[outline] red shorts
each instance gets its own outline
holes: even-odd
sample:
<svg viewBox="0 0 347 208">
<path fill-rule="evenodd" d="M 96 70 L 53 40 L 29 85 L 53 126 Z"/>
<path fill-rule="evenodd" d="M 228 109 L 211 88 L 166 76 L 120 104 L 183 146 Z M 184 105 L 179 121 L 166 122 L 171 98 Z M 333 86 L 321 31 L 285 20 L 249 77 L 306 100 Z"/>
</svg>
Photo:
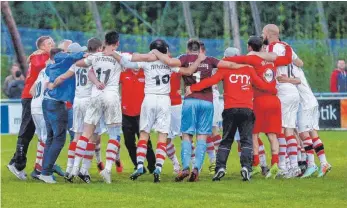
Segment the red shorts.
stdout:
<svg viewBox="0 0 347 208">
<path fill-rule="evenodd" d="M 270 96 L 261 96 L 254 99 L 254 112 L 256 119 L 255 118 L 255 123 L 253 131 L 254 134 L 259 133 L 273 133 L 280 134 L 281 132 L 282 126 L 281 121 L 282 123 L 281 112 L 281 105 L 280 101 L 277 96 L 272 96 L 268 95 Z"/>
</svg>

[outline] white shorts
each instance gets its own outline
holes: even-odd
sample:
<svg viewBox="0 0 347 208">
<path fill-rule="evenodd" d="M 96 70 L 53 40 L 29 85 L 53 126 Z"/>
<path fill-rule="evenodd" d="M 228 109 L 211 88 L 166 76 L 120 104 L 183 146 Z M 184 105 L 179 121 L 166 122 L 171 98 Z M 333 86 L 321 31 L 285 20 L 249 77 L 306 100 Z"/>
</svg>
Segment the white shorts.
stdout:
<svg viewBox="0 0 347 208">
<path fill-rule="evenodd" d="M 170 130 L 168 136 L 168 138 L 173 139 L 177 136 L 181 136 L 182 135 L 180 131 L 181 126 L 182 110 L 182 104 L 178 105 L 171 106 L 171 119 Z"/>
<path fill-rule="evenodd" d="M 84 121 L 86 114 L 88 107 L 89 109 L 90 101 L 91 97 L 83 98 L 76 98 L 75 96 L 73 107 L 73 123 L 72 128 L 71 130 L 76 133 L 82 133 L 83 131 L 84 125 Z M 107 131 L 105 122 L 103 116 L 102 117 L 97 125 L 94 133 L 101 135 Z"/>
<path fill-rule="evenodd" d="M 169 133 L 170 129 L 171 117 L 171 112 L 170 108 L 171 106 L 171 101 L 169 96 L 168 95 L 164 95 L 146 94 L 141 107 L 140 122 L 140 131 L 144 131 L 148 133 L 150 133 L 151 129 L 153 129 L 158 132 L 163 133 Z"/>
<path fill-rule="evenodd" d="M 36 129 L 35 132 L 37 135 L 40 141 L 44 142 L 45 143 L 47 139 L 47 133 L 46 124 L 44 118 L 45 117 L 41 114 L 32 114 L 32 116 L 35 126 Z"/>
<path fill-rule="evenodd" d="M 218 97 L 217 98 L 213 98 L 214 113 L 213 118 L 213 122 L 212 126 L 214 127 L 218 127 L 219 125 L 219 123 L 222 119 L 221 110 L 220 108 L 221 104 L 220 106 L 220 101 Z"/>
<path fill-rule="evenodd" d="M 318 106 L 316 106 L 314 107 L 309 109 L 303 110 L 300 106 L 299 108 L 297 121 L 298 131 L 299 133 L 306 132 L 313 130 L 319 130 L 319 111 Z"/>
<path fill-rule="evenodd" d="M 296 128 L 297 112 L 298 112 L 299 104 L 300 100 L 299 95 L 289 95 L 285 96 L 281 96 L 277 97 L 279 98 L 281 102 L 282 122 L 282 127 L 285 128 Z"/>
<path fill-rule="evenodd" d="M 102 117 L 103 117 L 106 124 L 106 125 L 117 124 L 121 124 L 122 120 L 122 116 L 120 99 L 118 93 L 105 91 L 101 94 L 95 97 L 91 97 L 89 102 L 90 104 L 88 107 L 84 121 L 85 123 L 90 124 L 97 125 Z"/>
</svg>

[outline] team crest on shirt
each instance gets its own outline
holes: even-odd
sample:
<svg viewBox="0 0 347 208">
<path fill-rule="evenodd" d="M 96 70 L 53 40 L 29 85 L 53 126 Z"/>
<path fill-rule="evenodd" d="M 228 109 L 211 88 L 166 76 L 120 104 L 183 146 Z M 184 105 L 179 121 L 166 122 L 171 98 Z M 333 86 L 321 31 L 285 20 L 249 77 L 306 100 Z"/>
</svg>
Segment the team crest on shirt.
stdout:
<svg viewBox="0 0 347 208">
<path fill-rule="evenodd" d="M 275 76 L 274 75 L 274 71 L 270 69 L 266 69 L 264 73 L 263 72 L 263 77 L 265 81 L 269 83 L 273 81 Z"/>
<path fill-rule="evenodd" d="M 145 82 L 145 79 L 143 78 L 138 78 L 138 81 L 141 82 Z"/>
</svg>

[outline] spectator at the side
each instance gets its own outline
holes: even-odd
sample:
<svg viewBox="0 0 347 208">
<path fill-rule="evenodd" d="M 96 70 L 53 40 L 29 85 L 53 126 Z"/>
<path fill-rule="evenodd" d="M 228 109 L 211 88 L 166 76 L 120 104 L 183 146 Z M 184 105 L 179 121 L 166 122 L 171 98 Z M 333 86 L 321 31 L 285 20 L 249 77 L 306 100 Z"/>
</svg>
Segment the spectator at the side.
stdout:
<svg viewBox="0 0 347 208">
<path fill-rule="evenodd" d="M 17 70 L 18 71 L 20 71 L 19 65 L 16 63 L 14 63 L 11 68 L 10 71 L 11 74 L 5 78 L 4 84 L 3 87 L 3 91 L 8 98 L 9 96 L 8 94 L 9 90 L 9 83 L 14 80 L 15 80 Z M 25 78 L 21 73 L 20 79 L 24 81 L 25 79 Z"/>
<path fill-rule="evenodd" d="M 24 88 L 24 80 L 22 78 L 22 74 L 19 70 L 15 72 L 15 75 L 14 80 L 10 81 L 8 85 L 8 89 L 7 96 L 12 99 L 20 99 L 21 97 L 22 92 Z"/>
<path fill-rule="evenodd" d="M 345 61 L 343 59 L 339 59 L 337 62 L 337 69 L 333 70 L 330 80 L 330 91 L 333 92 L 347 92 L 347 74 Z"/>
</svg>

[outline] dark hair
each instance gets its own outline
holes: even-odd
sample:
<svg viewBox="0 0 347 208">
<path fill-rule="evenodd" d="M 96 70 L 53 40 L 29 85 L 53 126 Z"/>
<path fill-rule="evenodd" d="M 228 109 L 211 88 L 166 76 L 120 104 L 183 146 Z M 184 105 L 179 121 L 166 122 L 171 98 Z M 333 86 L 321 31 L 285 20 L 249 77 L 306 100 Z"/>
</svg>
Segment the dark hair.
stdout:
<svg viewBox="0 0 347 208">
<path fill-rule="evenodd" d="M 17 78 L 21 76 L 22 74 L 23 73 L 19 70 L 15 72 L 15 77 Z"/>
<path fill-rule="evenodd" d="M 105 44 L 108 45 L 113 45 L 118 43 L 119 39 L 119 33 L 115 31 L 111 31 L 107 33 L 106 32 L 105 39 Z"/>
<path fill-rule="evenodd" d="M 162 53 L 166 54 L 167 53 L 168 45 L 164 40 L 160 39 L 155 39 L 157 40 L 152 41 L 149 48 L 150 48 L 150 50 L 156 49 Z"/>
<path fill-rule="evenodd" d="M 200 47 L 200 48 L 202 51 L 206 51 L 206 49 L 205 44 L 201 41 L 199 41 Z"/>
<path fill-rule="evenodd" d="M 195 52 L 200 50 L 200 44 L 198 40 L 194 39 L 190 39 L 189 41 L 188 39 L 187 45 L 187 49 L 190 51 Z"/>
<path fill-rule="evenodd" d="M 63 49 L 59 48 L 54 48 L 50 50 L 50 59 L 53 60 L 55 55 L 60 52 L 65 51 Z"/>
<path fill-rule="evenodd" d="M 100 39 L 96 38 L 93 38 L 89 39 L 87 43 L 88 51 L 91 52 L 96 52 L 97 49 L 101 47 L 102 47 L 102 43 Z"/>
<path fill-rule="evenodd" d="M 50 39 L 52 38 L 49 36 L 42 36 L 38 38 L 36 42 L 36 45 L 37 49 L 41 49 L 40 48 L 45 40 Z"/>
<path fill-rule="evenodd" d="M 253 51 L 259 52 L 261 50 L 263 43 L 263 39 L 261 37 L 255 36 L 250 36 L 249 40 L 248 41 L 248 46 L 250 46 L 251 47 Z"/>
</svg>

